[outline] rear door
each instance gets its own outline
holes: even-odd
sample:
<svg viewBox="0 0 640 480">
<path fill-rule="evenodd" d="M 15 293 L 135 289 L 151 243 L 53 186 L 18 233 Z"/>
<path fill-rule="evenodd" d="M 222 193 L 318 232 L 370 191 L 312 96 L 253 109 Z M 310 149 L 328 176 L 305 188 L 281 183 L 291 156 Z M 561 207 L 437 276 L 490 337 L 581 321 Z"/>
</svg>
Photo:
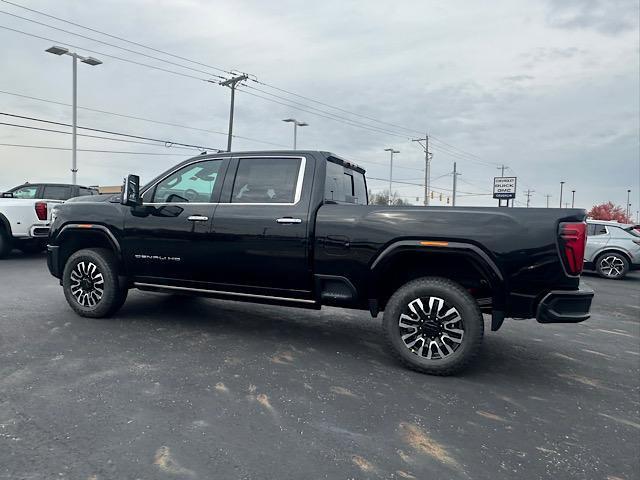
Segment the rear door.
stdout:
<svg viewBox="0 0 640 480">
<path fill-rule="evenodd" d="M 227 291 L 236 291 L 292 298 L 306 298 L 311 295 L 312 277 L 309 262 L 309 248 L 310 222 L 309 209 L 315 164 L 312 157 L 289 155 L 271 156 L 245 156 L 234 158 L 228 174 L 222 198 L 215 212 L 212 229 L 216 255 L 213 273 L 218 288 Z"/>
<path fill-rule="evenodd" d="M 609 243 L 610 237 L 610 233 L 607 226 L 603 224 L 590 223 L 588 224 L 586 248 L 585 251 L 585 260 L 591 262 L 595 260 L 595 257 L 599 251 L 603 249 Z"/>
</svg>

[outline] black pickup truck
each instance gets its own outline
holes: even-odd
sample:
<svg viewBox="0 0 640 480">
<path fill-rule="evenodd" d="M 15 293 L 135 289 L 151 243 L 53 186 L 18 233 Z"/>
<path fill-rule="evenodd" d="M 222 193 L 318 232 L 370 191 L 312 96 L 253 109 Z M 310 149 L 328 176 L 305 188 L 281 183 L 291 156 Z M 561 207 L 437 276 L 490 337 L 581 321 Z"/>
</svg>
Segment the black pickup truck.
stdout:
<svg viewBox="0 0 640 480">
<path fill-rule="evenodd" d="M 130 288 L 318 309 L 323 305 L 369 310 L 374 318 L 384 310 L 383 329 L 392 353 L 408 367 L 431 374 L 448 375 L 469 364 L 480 349 L 484 330 L 483 313 L 490 314 L 492 331 L 500 328 L 505 318 L 536 318 L 540 323 L 579 322 L 588 318 L 593 292 L 579 286 L 585 242 L 585 211 L 577 209 L 531 209 L 468 207 L 392 207 L 368 205 L 365 170 L 331 153 L 314 151 L 276 151 L 203 155 L 184 161 L 140 188 L 138 177 L 132 174 L 125 180 L 124 193 L 105 202 L 87 200 L 55 207 L 48 248 L 48 268 L 59 279 L 70 307 L 84 317 L 106 317 L 120 309 Z"/>
</svg>

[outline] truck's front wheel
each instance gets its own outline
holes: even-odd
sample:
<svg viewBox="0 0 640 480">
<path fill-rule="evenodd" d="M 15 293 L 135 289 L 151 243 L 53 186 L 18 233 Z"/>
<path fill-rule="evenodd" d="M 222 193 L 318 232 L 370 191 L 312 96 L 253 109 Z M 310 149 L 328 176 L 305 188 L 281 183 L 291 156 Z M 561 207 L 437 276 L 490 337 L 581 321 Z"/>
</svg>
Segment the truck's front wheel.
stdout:
<svg viewBox="0 0 640 480">
<path fill-rule="evenodd" d="M 450 280 L 437 277 L 426 277 L 411 281 L 403 286 L 394 293 L 387 304 L 384 313 L 383 325 L 388 343 L 398 359 L 410 368 L 425 373 L 437 375 L 448 375 L 456 373 L 468 365 L 478 353 L 481 347 L 484 329 L 483 318 L 476 301 L 462 286 Z"/>
<path fill-rule="evenodd" d="M 106 249 L 98 248 L 94 249 L 83 249 L 71 255 L 65 265 L 63 276 L 63 289 L 67 302 L 76 313 L 84 317 L 99 318 L 110 316 L 120 308 L 126 298 L 126 290 L 119 285 L 116 259 L 112 252 Z"/>
</svg>

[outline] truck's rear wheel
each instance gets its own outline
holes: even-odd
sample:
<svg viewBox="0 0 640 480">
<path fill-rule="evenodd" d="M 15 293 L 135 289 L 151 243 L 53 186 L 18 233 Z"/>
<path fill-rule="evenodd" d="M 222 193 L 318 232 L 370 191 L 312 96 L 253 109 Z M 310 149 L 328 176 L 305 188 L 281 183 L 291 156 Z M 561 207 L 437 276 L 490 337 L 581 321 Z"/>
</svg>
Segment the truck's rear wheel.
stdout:
<svg viewBox="0 0 640 480">
<path fill-rule="evenodd" d="M 110 250 L 96 248 L 98 249 L 83 249 L 71 255 L 65 265 L 63 276 L 63 288 L 66 299 L 73 310 L 83 317 L 100 318 L 110 316 L 120 308 L 126 298 L 127 291 L 120 286 L 118 281 L 117 262 L 115 257 Z"/>
<path fill-rule="evenodd" d="M 435 277 L 426 277 L 411 281 L 403 286 L 394 293 L 387 304 L 384 313 L 383 325 L 388 343 L 397 358 L 408 367 L 421 372 L 436 375 L 448 375 L 456 373 L 468 365 L 478 353 L 481 347 L 484 329 L 483 318 L 476 301 L 464 288 L 451 280 Z"/>
<path fill-rule="evenodd" d="M 10 235 L 0 223 L 0 259 L 4 258 L 8 256 L 12 248 L 12 244 Z"/>
</svg>

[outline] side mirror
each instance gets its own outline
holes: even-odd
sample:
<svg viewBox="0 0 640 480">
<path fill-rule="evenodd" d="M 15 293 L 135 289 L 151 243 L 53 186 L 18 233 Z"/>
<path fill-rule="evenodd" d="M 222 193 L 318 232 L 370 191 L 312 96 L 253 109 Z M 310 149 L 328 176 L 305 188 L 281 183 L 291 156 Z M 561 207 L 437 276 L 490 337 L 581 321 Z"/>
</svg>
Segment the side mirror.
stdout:
<svg viewBox="0 0 640 480">
<path fill-rule="evenodd" d="M 121 199 L 120 204 L 133 207 L 143 204 L 140 197 L 140 188 L 139 184 L 140 180 L 139 176 L 135 175 L 128 175 L 124 181 Z"/>
<path fill-rule="evenodd" d="M 11 192 L 6 192 L 2 193 L 2 198 L 13 198 L 13 193 Z"/>
</svg>

